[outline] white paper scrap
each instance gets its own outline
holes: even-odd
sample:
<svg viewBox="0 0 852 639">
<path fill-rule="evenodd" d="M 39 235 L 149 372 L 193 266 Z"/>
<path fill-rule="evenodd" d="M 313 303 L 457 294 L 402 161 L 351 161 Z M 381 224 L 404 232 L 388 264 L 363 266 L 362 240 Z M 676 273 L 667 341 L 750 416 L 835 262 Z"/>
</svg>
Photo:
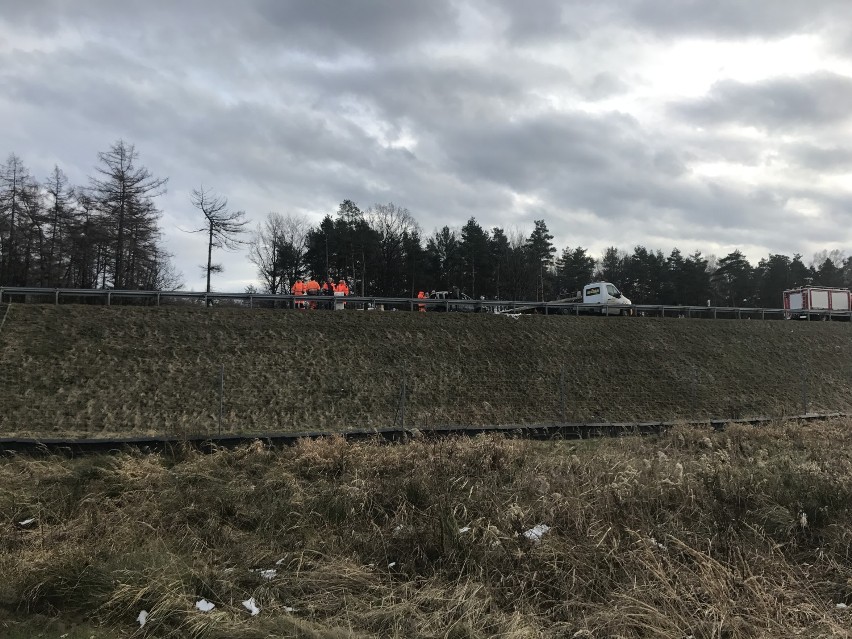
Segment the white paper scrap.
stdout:
<svg viewBox="0 0 852 639">
<path fill-rule="evenodd" d="M 539 543 L 544 534 L 546 534 L 551 528 L 545 524 L 539 524 L 524 532 L 524 536 L 531 541 L 535 543 Z"/>
<path fill-rule="evenodd" d="M 215 608 L 215 604 L 209 602 L 205 599 L 200 599 L 195 605 L 197 609 L 203 612 L 208 612 L 214 608 Z"/>
<path fill-rule="evenodd" d="M 255 599 L 252 597 L 244 601 L 242 601 L 242 605 L 250 612 L 251 616 L 255 616 L 259 614 L 260 610 L 256 603 Z"/>
<path fill-rule="evenodd" d="M 35 522 L 37 520 L 34 518 L 29 518 L 22 521 L 19 521 L 18 524 L 20 526 L 25 527 L 29 526 Z"/>
<path fill-rule="evenodd" d="M 272 569 L 259 570 L 260 575 L 265 579 L 270 580 L 274 578 L 277 574 L 277 570 Z"/>
<path fill-rule="evenodd" d="M 292 607 L 288 606 L 284 606 L 283 609 L 285 612 L 290 613 L 296 612 L 296 609 Z"/>
<path fill-rule="evenodd" d="M 844 609 L 848 608 L 847 604 L 843 603 L 837 603 L 836 606 L 837 609 Z"/>
<path fill-rule="evenodd" d="M 396 566 L 397 562 L 394 562 L 396 561 L 390 563 L 386 566 L 389 568 L 394 568 L 392 567 Z"/>
<path fill-rule="evenodd" d="M 149 615 L 149 613 L 145 610 L 141 610 L 137 618 L 137 622 L 139 623 L 140 627 L 144 627 L 145 624 Z"/>
<path fill-rule="evenodd" d="M 470 527 L 469 526 L 465 526 L 465 527 L 459 529 L 459 534 L 463 534 L 468 532 L 470 531 Z"/>
</svg>

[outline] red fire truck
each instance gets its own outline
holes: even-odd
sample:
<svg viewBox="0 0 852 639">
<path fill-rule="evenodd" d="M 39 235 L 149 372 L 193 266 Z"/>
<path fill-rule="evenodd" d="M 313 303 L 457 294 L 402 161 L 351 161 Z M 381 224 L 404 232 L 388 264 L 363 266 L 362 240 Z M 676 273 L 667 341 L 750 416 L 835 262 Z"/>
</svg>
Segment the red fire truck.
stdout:
<svg viewBox="0 0 852 639">
<path fill-rule="evenodd" d="M 849 317 L 849 313 L 852 308 L 852 296 L 849 289 L 809 286 L 795 289 L 785 290 L 783 296 L 785 315 L 788 319 L 805 319 L 812 315 L 822 318 L 839 317 Z"/>
</svg>

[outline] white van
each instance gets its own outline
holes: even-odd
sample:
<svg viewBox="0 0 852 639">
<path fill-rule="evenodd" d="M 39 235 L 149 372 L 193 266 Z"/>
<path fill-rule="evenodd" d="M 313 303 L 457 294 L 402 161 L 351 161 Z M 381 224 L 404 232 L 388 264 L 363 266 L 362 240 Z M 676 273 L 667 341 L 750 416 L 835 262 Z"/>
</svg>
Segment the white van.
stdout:
<svg viewBox="0 0 852 639">
<path fill-rule="evenodd" d="M 612 283 L 606 282 L 595 282 L 585 285 L 581 293 L 579 291 L 575 299 L 579 303 L 581 300 L 583 304 L 594 304 L 604 306 L 600 310 L 601 314 L 617 315 L 630 313 L 630 308 L 620 308 L 633 305 L 631 300 L 624 296 Z M 597 309 L 586 309 L 587 311 L 598 312 Z"/>
</svg>

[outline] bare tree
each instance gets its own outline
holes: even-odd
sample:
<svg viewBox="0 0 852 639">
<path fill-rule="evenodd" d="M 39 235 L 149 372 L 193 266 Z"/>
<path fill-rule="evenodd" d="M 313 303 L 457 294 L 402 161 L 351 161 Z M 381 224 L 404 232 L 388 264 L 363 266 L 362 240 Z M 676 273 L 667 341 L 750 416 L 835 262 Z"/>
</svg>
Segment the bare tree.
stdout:
<svg viewBox="0 0 852 639">
<path fill-rule="evenodd" d="M 263 281 L 267 292 L 275 294 L 289 292 L 291 284 L 304 273 L 309 222 L 304 216 L 282 215 L 276 212 L 270 212 L 264 222 L 259 224 L 250 242 L 249 259 L 257 266 L 259 275 Z"/>
<path fill-rule="evenodd" d="M 202 186 L 198 189 L 194 189 L 191 196 L 191 203 L 205 215 L 206 225 L 194 232 L 206 232 L 208 236 L 208 253 L 206 267 L 201 267 L 206 273 L 206 292 L 210 293 L 211 285 L 211 273 L 222 273 L 223 267 L 219 264 L 212 264 L 212 248 L 223 248 L 227 250 L 236 250 L 243 242 L 239 238 L 248 222 L 245 218 L 245 211 L 229 211 L 227 198 L 215 195 Z"/>
<path fill-rule="evenodd" d="M 160 238 L 160 230 L 157 224 L 160 212 L 153 203 L 153 198 L 164 192 L 167 179 L 154 177 L 147 168 L 135 166 L 138 154 L 133 145 L 119 140 L 106 152 L 97 154 L 102 165 L 95 168 L 99 176 L 90 178 L 93 198 L 111 235 L 113 284 L 115 288 L 139 287 L 141 274 L 134 269 L 149 261 L 150 257 L 143 252 L 156 246 Z"/>
<path fill-rule="evenodd" d="M 370 227 L 376 234 L 379 248 L 377 282 L 379 294 L 387 295 L 400 294 L 405 292 L 404 274 L 405 256 L 405 239 L 415 233 L 419 235 L 420 229 L 408 209 L 389 203 L 387 204 L 377 204 L 367 211 L 367 219 Z"/>
</svg>

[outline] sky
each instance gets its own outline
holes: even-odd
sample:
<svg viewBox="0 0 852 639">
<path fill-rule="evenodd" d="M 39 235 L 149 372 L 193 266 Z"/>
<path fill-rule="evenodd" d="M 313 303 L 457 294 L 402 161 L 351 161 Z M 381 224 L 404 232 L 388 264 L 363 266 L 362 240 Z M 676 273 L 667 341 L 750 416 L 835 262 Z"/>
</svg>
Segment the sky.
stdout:
<svg viewBox="0 0 852 639">
<path fill-rule="evenodd" d="M 468 219 L 529 234 L 536 219 L 545 219 L 559 249 L 581 245 L 599 258 L 605 247 L 698 250 L 721 257 L 737 248 L 754 262 L 770 253 L 803 254 L 806 262 L 819 250 L 852 252 L 852 8 L 850 0 L 321 0 L 148 0 L 130 3 L 111 0 L 0 0 L 0 156 L 15 152 L 40 180 L 58 164 L 75 184 L 86 185 L 100 153 L 120 138 L 135 145 L 140 161 L 156 176 L 169 178 L 167 193 L 158 198 L 166 245 L 188 289 L 202 290 L 205 238 L 185 231 L 201 226 L 200 213 L 190 205 L 191 190 L 202 186 L 228 198 L 232 210 L 244 210 L 253 228 L 271 211 L 304 216 L 315 223 L 348 198 L 363 208 L 390 201 L 411 211 L 426 237 L 445 224 L 459 229 Z M 216 255 L 226 270 L 213 279 L 216 291 L 240 291 L 257 279 L 246 250 Z"/>
</svg>

